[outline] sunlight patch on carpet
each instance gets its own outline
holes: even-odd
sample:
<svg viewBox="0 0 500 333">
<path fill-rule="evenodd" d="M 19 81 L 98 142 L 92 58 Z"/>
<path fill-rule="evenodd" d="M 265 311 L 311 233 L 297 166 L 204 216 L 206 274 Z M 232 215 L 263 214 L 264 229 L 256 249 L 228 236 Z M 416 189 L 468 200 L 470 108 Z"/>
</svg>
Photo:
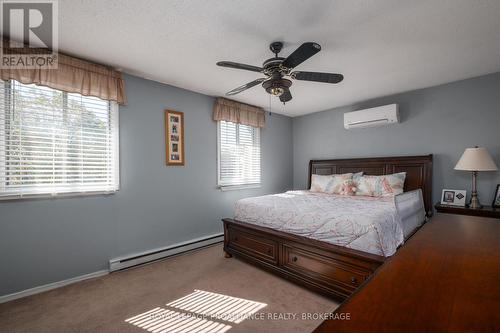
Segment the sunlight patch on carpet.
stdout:
<svg viewBox="0 0 500 333">
<path fill-rule="evenodd" d="M 200 290 L 194 290 L 194 292 L 183 297 L 166 304 L 166 308 L 158 307 L 127 319 L 124 321 L 153 333 L 224 333 L 232 327 L 229 323 L 238 324 L 244 320 L 250 318 L 260 310 L 267 306 L 267 304 L 246 299 Z"/>
<path fill-rule="evenodd" d="M 158 307 L 151 310 L 125 320 L 125 322 L 154 333 L 222 333 L 228 331 L 231 327 L 230 325 L 205 319 L 185 313 L 173 311 Z"/>
<path fill-rule="evenodd" d="M 241 298 L 234 297 L 201 290 L 195 290 L 194 292 L 188 295 L 167 304 L 169 306 L 178 309 L 195 313 L 204 316 L 234 323 L 239 323 L 248 318 L 263 308 L 267 306 L 267 304 Z"/>
</svg>

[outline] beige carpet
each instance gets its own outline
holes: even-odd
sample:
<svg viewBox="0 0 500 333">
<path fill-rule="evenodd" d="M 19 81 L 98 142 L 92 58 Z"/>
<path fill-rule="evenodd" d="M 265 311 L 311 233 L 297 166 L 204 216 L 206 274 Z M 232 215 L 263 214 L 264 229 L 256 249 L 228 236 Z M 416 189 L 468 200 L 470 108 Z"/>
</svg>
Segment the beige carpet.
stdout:
<svg viewBox="0 0 500 333">
<path fill-rule="evenodd" d="M 207 332 L 218 333 L 226 331 L 230 333 L 243 332 L 311 332 L 322 320 L 301 319 L 309 314 L 329 312 L 337 308 L 337 303 L 234 258 L 225 259 L 220 244 L 200 250 L 144 266 L 85 281 L 36 295 L 0 304 L 0 332 L 149 332 L 171 332 L 196 333 Z M 230 313 L 236 308 L 233 313 L 242 313 L 246 316 L 199 316 L 203 312 Z M 173 302 L 184 297 L 181 301 Z"/>
</svg>

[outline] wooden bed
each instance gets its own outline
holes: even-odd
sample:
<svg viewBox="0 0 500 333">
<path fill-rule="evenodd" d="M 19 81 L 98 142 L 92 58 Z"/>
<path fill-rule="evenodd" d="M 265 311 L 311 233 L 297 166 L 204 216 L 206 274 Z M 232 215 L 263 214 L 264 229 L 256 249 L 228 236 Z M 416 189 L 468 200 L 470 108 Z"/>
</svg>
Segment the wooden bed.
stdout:
<svg viewBox="0 0 500 333">
<path fill-rule="evenodd" d="M 343 300 L 372 275 L 375 270 L 385 261 L 384 257 L 323 242 L 231 219 L 227 218 L 222 220 L 224 224 L 224 250 L 227 257 L 236 256 L 308 288 L 338 299 Z M 404 191 L 422 189 L 425 208 L 428 216 L 432 215 L 432 155 L 419 156 L 323 160 L 311 160 L 309 166 L 308 186 L 310 188 L 311 174 L 329 175 L 363 171 L 366 175 L 381 175 L 402 172 L 407 172 Z"/>
</svg>

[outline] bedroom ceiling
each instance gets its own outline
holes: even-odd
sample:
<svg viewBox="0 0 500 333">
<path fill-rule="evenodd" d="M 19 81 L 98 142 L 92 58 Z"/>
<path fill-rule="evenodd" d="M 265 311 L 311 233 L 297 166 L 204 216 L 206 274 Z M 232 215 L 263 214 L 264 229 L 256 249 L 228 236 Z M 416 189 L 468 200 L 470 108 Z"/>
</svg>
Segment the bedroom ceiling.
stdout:
<svg viewBox="0 0 500 333">
<path fill-rule="evenodd" d="M 285 46 L 280 56 L 287 56 L 304 41 L 314 41 L 322 45 L 322 51 L 295 69 L 299 70 L 343 73 L 346 79 L 338 85 L 295 81 L 292 87 L 293 100 L 283 107 L 276 98 L 271 99 L 273 112 L 296 116 L 350 104 L 369 99 L 500 71 L 500 1 L 477 0 L 347 0 L 337 1 L 315 0 L 262 0 L 172 1 L 150 0 L 59 0 L 59 46 L 61 51 L 113 66 L 132 74 L 209 95 L 220 96 L 231 89 L 260 77 L 259 73 L 216 67 L 216 61 L 227 60 L 260 66 L 264 60 L 273 56 L 267 47 L 271 41 L 284 41 Z M 269 108 L 269 96 L 261 87 L 257 86 L 231 98 L 244 102 Z"/>
</svg>

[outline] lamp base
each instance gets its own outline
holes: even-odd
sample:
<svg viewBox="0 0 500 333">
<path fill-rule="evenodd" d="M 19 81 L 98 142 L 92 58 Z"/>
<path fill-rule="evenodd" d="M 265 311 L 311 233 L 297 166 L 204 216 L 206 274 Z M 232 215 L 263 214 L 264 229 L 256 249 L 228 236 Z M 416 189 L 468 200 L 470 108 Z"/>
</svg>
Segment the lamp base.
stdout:
<svg viewBox="0 0 500 333">
<path fill-rule="evenodd" d="M 473 191 L 471 195 L 471 202 L 470 200 L 469 208 L 474 209 L 482 209 L 483 207 L 480 203 L 477 195 L 477 191 Z"/>
</svg>

